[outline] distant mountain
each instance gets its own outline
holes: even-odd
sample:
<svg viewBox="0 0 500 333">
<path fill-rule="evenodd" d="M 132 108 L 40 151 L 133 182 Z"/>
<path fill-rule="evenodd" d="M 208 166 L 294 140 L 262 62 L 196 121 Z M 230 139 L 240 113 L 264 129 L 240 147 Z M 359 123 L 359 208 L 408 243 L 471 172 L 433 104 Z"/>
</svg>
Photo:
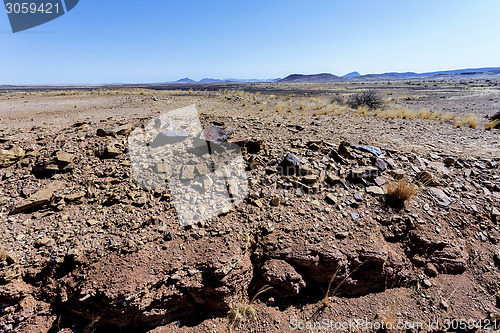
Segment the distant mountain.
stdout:
<svg viewBox="0 0 500 333">
<path fill-rule="evenodd" d="M 205 78 L 201 80 L 200 79 L 199 83 L 212 83 L 223 82 L 223 80 L 219 79 L 209 78 Z"/>
<path fill-rule="evenodd" d="M 360 74 L 356 71 L 349 73 L 341 77 L 345 78 L 349 78 L 358 77 L 362 75 Z"/>
<path fill-rule="evenodd" d="M 401 73 L 397 72 L 391 72 L 379 74 L 373 74 L 361 75 L 356 71 L 340 77 L 328 73 L 307 75 L 299 74 L 292 74 L 277 82 L 290 83 L 316 83 L 348 81 L 377 81 L 394 80 L 427 79 L 460 79 L 464 78 L 477 79 L 486 79 L 491 78 L 496 79 L 500 79 L 500 67 L 489 67 L 485 68 L 476 68 L 441 71 L 421 73 L 409 72 L 405 72 Z"/>
<path fill-rule="evenodd" d="M 293 74 L 286 77 L 276 82 L 285 83 L 303 83 L 312 82 L 332 82 L 339 81 L 340 77 L 334 75 L 329 73 L 323 73 L 319 74 L 312 74 L 308 75 L 300 74 Z"/>
<path fill-rule="evenodd" d="M 197 82 L 189 78 L 183 78 L 181 79 L 180 79 L 174 82 L 177 83 L 195 83 Z"/>
</svg>

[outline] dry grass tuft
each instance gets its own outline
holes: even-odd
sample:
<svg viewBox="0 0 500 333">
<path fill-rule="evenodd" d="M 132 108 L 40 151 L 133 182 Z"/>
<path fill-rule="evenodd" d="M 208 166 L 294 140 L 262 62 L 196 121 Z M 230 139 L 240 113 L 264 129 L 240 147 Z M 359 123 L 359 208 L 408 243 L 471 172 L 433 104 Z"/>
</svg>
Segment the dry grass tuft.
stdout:
<svg viewBox="0 0 500 333">
<path fill-rule="evenodd" d="M 400 208 L 404 206 L 405 202 L 409 200 L 419 192 L 419 188 L 415 185 L 410 182 L 405 178 L 402 178 L 395 182 L 390 182 L 386 187 L 387 191 L 385 197 L 388 204 L 393 207 Z"/>
<path fill-rule="evenodd" d="M 432 112 L 426 109 L 423 109 L 418 112 L 418 118 L 425 119 L 431 119 L 432 115 Z"/>
<path fill-rule="evenodd" d="M 439 118 L 441 123 L 448 121 L 452 121 L 454 118 L 453 114 L 449 112 L 447 112 L 442 114 L 441 114 Z"/>
<path fill-rule="evenodd" d="M 276 112 L 278 112 L 278 114 L 281 114 L 286 106 L 285 103 L 281 102 L 278 102 L 275 107 Z"/>
<path fill-rule="evenodd" d="M 256 320 L 256 312 L 253 304 L 256 298 L 260 295 L 268 291 L 273 288 L 271 286 L 265 285 L 255 294 L 251 300 L 244 299 L 240 301 L 233 305 L 229 314 L 230 321 L 232 326 L 235 327 L 239 326 L 242 323 L 248 320 Z"/>
<path fill-rule="evenodd" d="M 457 126 L 467 126 L 471 128 L 477 128 L 478 124 L 479 126 L 479 121 L 477 117 L 476 116 L 472 114 L 468 114 L 463 117 L 462 118 L 458 124 Z"/>
<path fill-rule="evenodd" d="M 331 290 L 333 281 L 334 281 L 337 276 L 339 270 L 340 268 L 340 264 L 337 268 L 334 274 L 330 280 L 327 291 L 326 290 L 325 296 L 322 301 L 323 305 L 326 307 L 330 305 L 331 303 L 331 298 L 335 296 L 337 293 L 339 289 L 346 280 L 350 277 L 362 266 L 364 262 L 363 262 L 346 276 L 334 289 L 333 292 Z"/>
</svg>

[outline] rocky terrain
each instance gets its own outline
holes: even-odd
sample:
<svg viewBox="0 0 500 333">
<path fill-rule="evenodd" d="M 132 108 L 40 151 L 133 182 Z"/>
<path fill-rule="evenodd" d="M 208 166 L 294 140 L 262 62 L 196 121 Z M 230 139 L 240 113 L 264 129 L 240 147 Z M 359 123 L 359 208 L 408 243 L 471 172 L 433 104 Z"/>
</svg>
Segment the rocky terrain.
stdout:
<svg viewBox="0 0 500 333">
<path fill-rule="evenodd" d="M 431 319 L 445 332 L 447 320 L 471 320 L 484 329 L 487 320 L 500 326 L 500 302 L 498 270 L 500 263 L 500 139 L 498 129 L 485 130 L 486 115 L 498 112 L 500 91 L 495 85 L 482 82 L 472 84 L 448 83 L 426 87 L 410 84 L 374 85 L 388 107 L 429 108 L 459 115 L 474 112 L 480 123 L 475 129 L 433 119 L 388 119 L 358 112 L 336 102 L 368 87 L 364 85 L 260 85 L 234 86 L 232 90 L 145 90 L 133 89 L 3 93 L 0 97 L 0 332 L 287 332 L 299 327 L 311 332 L 319 329 L 311 326 L 326 320 L 333 324 L 359 319 L 384 325 L 422 323 L 422 327 L 406 331 L 439 331 L 428 326 Z M 186 227 L 179 223 L 169 188 L 143 188 L 136 183 L 131 169 L 129 133 L 168 111 L 195 104 L 204 127 L 230 134 L 224 141 L 242 149 L 249 194 L 243 201 L 219 216 Z M 419 192 L 397 207 L 387 200 L 388 188 L 399 181 L 411 183 Z M 379 327 L 357 326 L 337 331 L 378 331 Z"/>
</svg>

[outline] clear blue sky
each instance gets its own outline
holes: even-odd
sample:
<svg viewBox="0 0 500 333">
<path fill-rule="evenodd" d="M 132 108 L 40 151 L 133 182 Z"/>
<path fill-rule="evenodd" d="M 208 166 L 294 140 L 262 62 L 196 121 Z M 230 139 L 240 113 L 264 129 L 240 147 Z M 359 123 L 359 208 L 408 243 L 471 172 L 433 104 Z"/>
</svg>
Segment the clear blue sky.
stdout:
<svg viewBox="0 0 500 333">
<path fill-rule="evenodd" d="M 228 78 L 268 78 L 283 77 L 292 73 L 312 73 L 329 72 L 339 76 L 355 70 L 363 74 L 393 71 L 413 71 L 418 72 L 475 67 L 500 66 L 500 0 L 393 0 L 297 1 L 293 0 L 211 1 L 176 1 L 156 0 L 142 1 L 80 0 L 78 6 L 65 15 L 44 25 L 13 35 L 3 6 L 0 15 L 0 84 L 114 83 L 164 82 L 186 77 L 198 80 L 205 77 Z"/>
</svg>

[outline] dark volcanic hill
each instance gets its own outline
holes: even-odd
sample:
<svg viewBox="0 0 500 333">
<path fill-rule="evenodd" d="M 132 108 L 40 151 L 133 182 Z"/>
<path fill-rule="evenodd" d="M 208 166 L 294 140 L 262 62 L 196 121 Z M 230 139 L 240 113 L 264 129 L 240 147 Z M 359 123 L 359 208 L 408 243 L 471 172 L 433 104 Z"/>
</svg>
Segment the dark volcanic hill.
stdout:
<svg viewBox="0 0 500 333">
<path fill-rule="evenodd" d="M 335 82 L 341 80 L 341 78 L 332 74 L 328 73 L 323 73 L 319 74 L 313 74 L 309 75 L 297 74 L 293 74 L 286 77 L 276 82 L 285 83 L 296 83 L 319 82 Z"/>
</svg>

